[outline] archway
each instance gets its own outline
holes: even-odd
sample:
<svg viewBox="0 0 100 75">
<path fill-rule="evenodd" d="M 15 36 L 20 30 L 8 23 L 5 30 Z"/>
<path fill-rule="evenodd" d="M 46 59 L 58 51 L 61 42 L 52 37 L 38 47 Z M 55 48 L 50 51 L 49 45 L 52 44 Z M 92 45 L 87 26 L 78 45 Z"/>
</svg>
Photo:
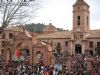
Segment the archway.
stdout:
<svg viewBox="0 0 100 75">
<path fill-rule="evenodd" d="M 36 54 L 37 63 L 39 63 L 39 64 L 43 65 L 43 53 L 41 51 L 37 51 Z"/>
<path fill-rule="evenodd" d="M 20 49 L 20 55 L 21 53 L 20 60 L 22 58 L 23 60 L 23 57 L 25 61 L 29 61 L 30 55 L 30 51 L 28 47 Z"/>
<path fill-rule="evenodd" d="M 20 48 L 20 47 L 22 44 L 22 42 L 21 42 L 16 45 L 16 49 Z"/>
<path fill-rule="evenodd" d="M 75 52 L 76 54 L 79 53 L 81 54 L 82 50 L 82 46 L 80 44 L 76 44 L 75 47 Z"/>
</svg>

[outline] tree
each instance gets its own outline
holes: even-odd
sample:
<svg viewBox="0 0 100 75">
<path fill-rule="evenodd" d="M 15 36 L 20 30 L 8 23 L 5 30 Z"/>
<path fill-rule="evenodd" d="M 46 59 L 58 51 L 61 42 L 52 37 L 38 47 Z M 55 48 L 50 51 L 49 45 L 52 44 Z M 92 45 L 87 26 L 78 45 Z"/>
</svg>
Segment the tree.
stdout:
<svg viewBox="0 0 100 75">
<path fill-rule="evenodd" d="M 40 23 L 36 23 L 38 24 L 30 23 L 32 24 L 27 24 L 25 27 L 27 30 L 31 32 L 42 33 L 45 26 L 42 22 L 42 24 Z"/>
<path fill-rule="evenodd" d="M 0 33 L 2 33 L 5 28 L 9 25 L 12 24 L 16 24 L 25 22 L 31 20 L 29 19 L 33 17 L 32 16 L 33 12 L 37 10 L 39 8 L 38 4 L 39 6 L 40 0 L 0 0 L 0 18 L 1 16 L 0 21 L 1 21 L 0 24 L 1 22 Z"/>
</svg>

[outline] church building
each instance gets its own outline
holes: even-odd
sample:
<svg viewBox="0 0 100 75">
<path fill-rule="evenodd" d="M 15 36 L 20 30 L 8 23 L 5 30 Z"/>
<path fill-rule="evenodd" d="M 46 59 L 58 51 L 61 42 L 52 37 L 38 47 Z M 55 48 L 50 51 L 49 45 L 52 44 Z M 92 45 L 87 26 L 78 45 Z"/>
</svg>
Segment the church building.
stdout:
<svg viewBox="0 0 100 75">
<path fill-rule="evenodd" d="M 16 52 L 20 51 L 20 54 L 23 56 L 25 56 L 25 59 L 30 60 L 30 63 L 34 63 L 35 64 L 41 62 L 42 64 L 49 65 L 54 65 L 55 63 L 55 59 L 54 54 L 56 57 L 56 50 L 59 54 L 62 53 L 66 53 L 66 52 L 70 55 L 79 53 L 82 54 L 88 53 L 92 55 L 93 55 L 93 52 L 96 51 L 100 54 L 100 29 L 96 30 L 90 30 L 90 14 L 89 5 L 84 1 L 86 0 L 76 0 L 76 1 L 73 5 L 73 23 L 73 27 L 71 31 L 58 31 L 56 27 L 50 23 L 43 29 L 43 34 L 34 34 L 30 35 L 30 33 L 23 28 L 19 27 L 17 29 L 13 28 L 4 31 L 4 32 L 0 38 L 0 57 L 6 58 L 1 60 L 8 60 L 6 61 L 12 60 L 12 56 L 13 56 L 15 52 L 15 55 L 19 53 Z M 62 54 L 64 56 L 63 59 L 64 61 L 66 55 Z M 20 28 L 22 29 L 19 29 Z M 14 30 L 11 30 L 12 29 Z M 62 63 L 62 60 L 61 61 Z"/>
<path fill-rule="evenodd" d="M 59 31 L 52 32 L 48 34 L 39 35 L 37 36 L 38 40 L 39 40 L 43 42 L 51 42 L 51 44 L 54 51 L 58 43 L 61 47 L 61 51 L 62 53 L 65 49 L 66 50 L 71 54 L 78 53 L 85 54 L 83 53 L 87 52 L 91 54 L 93 54 L 93 51 L 96 50 L 100 50 L 100 32 L 99 28 L 98 30 L 90 30 L 90 14 L 89 5 L 84 1 L 86 0 L 76 0 L 76 1 L 73 5 L 73 29 L 71 31 L 67 31 L 57 32 Z M 51 22 L 50 25 L 52 25 Z"/>
</svg>

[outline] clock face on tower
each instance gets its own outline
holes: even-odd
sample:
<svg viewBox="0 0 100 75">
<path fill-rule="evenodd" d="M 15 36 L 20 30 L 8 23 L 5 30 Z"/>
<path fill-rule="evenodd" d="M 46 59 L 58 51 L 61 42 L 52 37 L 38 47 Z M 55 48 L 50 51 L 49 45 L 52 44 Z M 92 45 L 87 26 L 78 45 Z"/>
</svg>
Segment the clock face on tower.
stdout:
<svg viewBox="0 0 100 75">
<path fill-rule="evenodd" d="M 78 28 L 77 30 L 79 33 L 80 29 L 80 28 Z"/>
</svg>

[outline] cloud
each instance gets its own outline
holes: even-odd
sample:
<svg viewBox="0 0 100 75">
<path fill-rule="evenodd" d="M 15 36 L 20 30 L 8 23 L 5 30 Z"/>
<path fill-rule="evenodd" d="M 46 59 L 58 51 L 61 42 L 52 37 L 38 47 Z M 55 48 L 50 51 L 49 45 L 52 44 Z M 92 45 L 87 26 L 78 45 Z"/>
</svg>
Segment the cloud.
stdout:
<svg viewBox="0 0 100 75">
<path fill-rule="evenodd" d="M 44 0 L 45 4 L 44 2 L 44 8 L 40 9 L 39 14 L 38 12 L 38 16 L 34 21 L 34 22 L 38 22 L 42 23 L 49 24 L 49 22 L 52 22 L 54 26 L 55 25 L 56 27 L 60 27 L 66 29 L 72 29 L 72 25 L 73 19 L 72 14 L 73 16 L 72 12 L 72 8 L 74 7 L 72 7 L 75 2 L 75 0 Z M 90 6 L 90 20 L 91 24 L 90 22 L 91 26 L 90 24 L 91 29 L 96 28 L 94 29 L 100 28 L 99 26 L 100 22 L 99 23 L 100 17 L 100 8 L 99 10 L 100 3 L 99 5 L 100 1 L 100 0 L 85 0 Z"/>
<path fill-rule="evenodd" d="M 100 29 L 100 24 L 99 26 L 100 22 L 100 8 L 99 10 L 100 4 L 100 0 L 87 0 L 87 2 L 90 6 L 90 28 L 93 29 Z"/>
</svg>

